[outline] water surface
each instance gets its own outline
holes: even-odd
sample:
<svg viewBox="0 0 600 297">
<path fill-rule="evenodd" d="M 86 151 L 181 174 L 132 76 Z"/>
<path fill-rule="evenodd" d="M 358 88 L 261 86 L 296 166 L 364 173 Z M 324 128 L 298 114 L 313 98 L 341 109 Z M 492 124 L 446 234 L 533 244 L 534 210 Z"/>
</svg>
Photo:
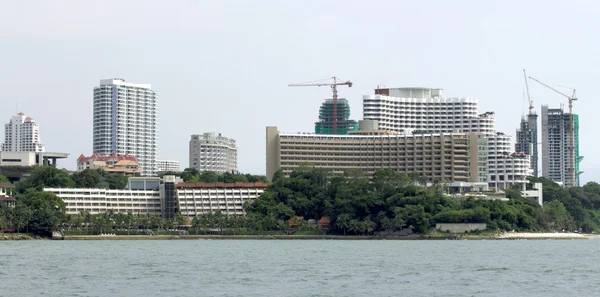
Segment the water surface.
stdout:
<svg viewBox="0 0 600 297">
<path fill-rule="evenodd" d="M 599 239 L 590 240 L 492 241 L 392 241 L 276 240 L 100 241 L 12 241 L 0 242 L 0 296 L 299 296 L 587 296 L 599 296 L 600 270 Z"/>
</svg>

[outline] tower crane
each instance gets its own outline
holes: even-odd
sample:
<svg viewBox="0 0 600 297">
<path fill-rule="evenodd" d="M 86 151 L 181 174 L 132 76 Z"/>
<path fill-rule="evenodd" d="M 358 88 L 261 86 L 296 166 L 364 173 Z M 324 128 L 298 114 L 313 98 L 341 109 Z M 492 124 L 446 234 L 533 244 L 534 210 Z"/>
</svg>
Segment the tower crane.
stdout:
<svg viewBox="0 0 600 297">
<path fill-rule="evenodd" d="M 564 93 L 530 76 L 529 78 L 547 88 L 567 98 L 568 102 L 570 118 L 569 136 L 570 140 L 569 150 L 571 161 L 570 172 L 571 186 L 576 186 L 576 179 L 575 166 L 576 158 L 574 152 L 574 116 L 572 111 L 573 107 L 573 101 L 577 100 L 576 94 L 576 90 L 574 88 L 571 95 L 564 94 Z"/>
<path fill-rule="evenodd" d="M 332 77 L 333 83 L 324 82 L 330 79 L 320 81 L 304 83 L 293 84 L 289 84 L 288 87 L 294 87 L 317 86 L 330 86 L 332 90 L 333 96 L 332 94 L 333 104 L 333 122 L 332 133 L 336 135 L 337 123 L 337 103 L 338 95 L 337 86 L 346 85 L 349 87 L 352 87 L 353 82 L 347 81 L 338 81 L 338 77 Z"/>
<path fill-rule="evenodd" d="M 533 102 L 530 96 L 528 85 L 527 77 L 525 69 L 523 69 L 524 77 L 525 79 L 526 91 L 529 104 L 529 113 L 527 114 L 531 115 L 533 113 L 534 105 L 533 107 Z"/>
</svg>

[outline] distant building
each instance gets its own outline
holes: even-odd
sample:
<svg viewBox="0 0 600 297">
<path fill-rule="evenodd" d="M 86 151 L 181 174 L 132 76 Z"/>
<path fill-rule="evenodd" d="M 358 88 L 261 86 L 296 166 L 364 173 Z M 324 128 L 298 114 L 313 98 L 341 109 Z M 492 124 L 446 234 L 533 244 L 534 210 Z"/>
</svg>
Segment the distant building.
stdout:
<svg viewBox="0 0 600 297">
<path fill-rule="evenodd" d="M 93 127 L 93 151 L 101 156 L 109 156 L 114 154 L 123 155 L 134 155 L 141 166 L 143 176 L 152 176 L 156 173 L 157 135 L 157 92 L 151 89 L 151 84 L 137 84 L 126 82 L 121 78 L 100 80 L 100 86 L 94 88 Z"/>
<path fill-rule="evenodd" d="M 130 155 L 118 155 L 114 154 L 109 156 L 100 156 L 96 153 L 89 157 L 86 157 L 82 154 L 77 160 L 77 171 L 80 172 L 86 169 L 102 169 L 107 172 L 130 176 L 140 176 L 142 171 L 139 164 L 134 156 Z"/>
<path fill-rule="evenodd" d="M 531 156 L 531 163 L 532 173 L 534 177 L 537 177 L 539 172 L 538 165 L 538 134 L 537 130 L 538 116 L 536 113 L 532 113 L 521 119 L 520 126 L 516 133 L 516 138 L 515 151 L 518 153 L 524 153 Z"/>
<path fill-rule="evenodd" d="M 17 116 L 12 117 L 9 123 L 5 124 L 5 141 L 2 147 L 2 151 L 17 152 L 45 152 L 45 147 L 41 142 L 39 125 L 30 117 L 25 116 L 21 111 Z"/>
<path fill-rule="evenodd" d="M 157 170 L 157 172 L 181 172 L 180 165 L 180 161 L 172 160 L 156 160 Z"/>
<path fill-rule="evenodd" d="M 107 189 L 93 189 L 45 188 L 44 191 L 51 192 L 58 196 L 65 202 L 67 214 L 75 214 L 85 211 L 95 214 L 103 213 L 109 210 L 118 213 L 153 214 L 160 214 L 165 218 L 173 218 L 178 212 L 187 217 L 194 217 L 201 214 L 219 211 L 228 215 L 244 215 L 243 205 L 246 201 L 250 201 L 260 196 L 268 185 L 264 183 L 200 183 L 190 184 L 182 183 L 181 179 L 174 176 L 164 176 L 163 178 L 153 177 L 130 177 L 126 189 L 111 190 Z"/>
<path fill-rule="evenodd" d="M 583 156 L 580 156 L 579 145 L 579 124 L 578 115 L 573 115 L 564 112 L 562 108 L 554 109 L 549 109 L 547 105 L 542 105 L 542 117 L 541 121 L 542 137 L 542 176 L 550 179 L 566 187 L 579 186 L 580 182 L 578 177 L 581 173 L 579 166 Z M 572 154 L 570 149 L 571 145 L 571 140 L 570 131 L 571 122 L 573 120 L 574 142 Z M 573 169 L 575 179 L 573 181 Z"/>
<path fill-rule="evenodd" d="M 237 150 L 236 143 L 234 139 L 221 136 L 221 134 L 209 133 L 205 133 L 201 135 L 192 135 L 189 144 L 189 167 L 197 170 L 201 172 L 208 171 L 213 171 L 219 173 L 237 171 Z"/>
</svg>

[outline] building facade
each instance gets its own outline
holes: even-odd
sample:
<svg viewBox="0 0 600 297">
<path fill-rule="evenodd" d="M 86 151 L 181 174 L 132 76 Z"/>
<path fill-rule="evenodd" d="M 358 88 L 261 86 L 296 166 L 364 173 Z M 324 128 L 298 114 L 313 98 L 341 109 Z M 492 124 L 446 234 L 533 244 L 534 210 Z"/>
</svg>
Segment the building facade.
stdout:
<svg viewBox="0 0 600 297">
<path fill-rule="evenodd" d="M 358 169 L 371 174 L 380 169 L 388 168 L 400 172 L 417 172 L 423 174 L 431 182 L 436 181 L 450 183 L 472 183 L 486 188 L 487 141 L 482 133 L 406 134 L 374 130 L 368 131 L 361 131 L 348 135 L 323 135 L 307 133 L 280 133 L 276 127 L 266 127 L 266 154 L 267 178 L 272 179 L 275 172 L 280 169 L 287 175 L 300 166 L 309 165 L 330 170 L 337 175 L 349 169 Z"/>
<path fill-rule="evenodd" d="M 156 174 L 157 134 L 157 93 L 151 89 L 151 84 L 135 84 L 126 82 L 122 79 L 108 79 L 100 81 L 100 86 L 94 88 L 93 127 L 93 152 L 101 156 L 106 156 L 115 154 L 122 155 L 130 154 L 136 157 L 141 167 L 143 175 L 150 176 Z"/>
<path fill-rule="evenodd" d="M 181 172 L 180 165 L 180 161 L 172 160 L 156 160 L 157 172 Z"/>
<path fill-rule="evenodd" d="M 475 133 L 481 133 L 489 138 L 493 138 L 492 144 L 487 151 L 489 160 L 487 170 L 489 187 L 498 190 L 517 184 L 522 187 L 527 183 L 526 177 L 531 174 L 530 164 L 523 163 L 520 155 L 513 155 L 512 144 L 509 136 L 496 132 L 495 125 L 494 112 L 478 113 L 478 100 L 467 98 L 444 98 L 441 89 L 419 88 L 390 88 L 386 89 L 376 89 L 374 95 L 363 95 L 363 114 L 365 120 L 378 120 L 380 129 L 397 131 L 401 133 L 448 133 L 452 132 Z M 507 159 L 498 159 L 498 155 L 516 156 L 519 160 Z M 499 183 L 491 177 L 504 181 L 511 181 Z M 523 172 L 530 172 L 529 174 L 520 175 Z"/>
<path fill-rule="evenodd" d="M 192 184 L 180 183 L 176 185 L 177 191 L 177 201 L 178 211 L 187 217 L 192 217 L 203 214 L 219 211 L 227 215 L 243 215 L 244 211 L 243 206 L 245 202 L 251 201 L 259 197 L 264 191 L 268 185 L 264 183 L 239 183 L 200 183 Z"/>
<path fill-rule="evenodd" d="M 211 133 L 205 133 L 201 135 L 192 135 L 189 144 L 189 167 L 197 170 L 201 172 L 206 171 L 213 171 L 219 173 L 237 171 L 237 149 L 235 139 L 223 137 L 221 134 Z"/>
<path fill-rule="evenodd" d="M 579 126 L 578 115 L 573 115 L 564 112 L 563 108 L 551 109 L 546 105 L 542 105 L 542 117 L 541 121 L 542 137 L 542 176 L 550 179 L 566 187 L 578 186 L 580 171 L 579 165 L 583 157 L 579 154 Z M 572 153 L 571 151 L 572 139 L 570 135 L 570 128 L 572 120 L 574 124 L 573 129 L 574 135 L 573 140 Z"/>
<path fill-rule="evenodd" d="M 17 152 L 45 152 L 45 146 L 41 143 L 39 124 L 37 123 L 30 117 L 25 116 L 21 111 L 15 116 L 11 117 L 10 122 L 5 125 L 5 141 L 2 147 L 2 151 Z"/>
<path fill-rule="evenodd" d="M 251 201 L 259 197 L 268 185 L 264 183 L 218 183 L 208 184 L 202 183 L 186 184 L 174 176 L 164 176 L 163 178 L 153 177 L 133 177 L 129 179 L 127 189 L 110 190 L 106 189 L 81 189 L 59 188 L 47 188 L 43 191 L 52 192 L 65 202 L 67 214 L 75 214 L 85 211 L 94 214 L 104 213 L 110 210 L 116 213 L 160 214 L 164 218 L 173 218 L 178 212 L 187 217 L 193 217 L 201 214 L 219 211 L 228 215 L 244 215 L 243 206 L 246 201 Z"/>
<path fill-rule="evenodd" d="M 517 129 L 516 134 L 515 152 L 520 153 L 524 153 L 531 156 L 531 162 L 532 174 L 534 177 L 538 177 L 539 170 L 538 167 L 538 134 L 537 129 L 538 115 L 534 113 L 530 113 L 527 118 L 523 117 L 521 120 L 519 129 Z"/>
<path fill-rule="evenodd" d="M 68 153 L 50 152 L 22 152 L 2 151 L 0 154 L 0 166 L 20 166 L 24 167 L 39 166 L 49 165 L 52 166 L 56 166 L 58 159 L 66 159 L 69 155 Z"/>
</svg>

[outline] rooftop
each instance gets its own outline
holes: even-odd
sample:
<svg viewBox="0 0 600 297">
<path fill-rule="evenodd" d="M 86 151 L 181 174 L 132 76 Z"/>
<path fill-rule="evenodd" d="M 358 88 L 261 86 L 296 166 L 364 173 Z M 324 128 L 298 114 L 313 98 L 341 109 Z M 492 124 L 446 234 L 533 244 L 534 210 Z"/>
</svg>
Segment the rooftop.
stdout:
<svg viewBox="0 0 600 297">
<path fill-rule="evenodd" d="M 232 183 L 225 183 L 221 182 L 213 183 L 207 183 L 200 182 L 196 183 L 178 183 L 175 188 L 181 189 L 190 188 L 188 189 L 205 188 L 266 188 L 269 184 L 261 182 L 249 183 L 240 182 Z"/>
</svg>

